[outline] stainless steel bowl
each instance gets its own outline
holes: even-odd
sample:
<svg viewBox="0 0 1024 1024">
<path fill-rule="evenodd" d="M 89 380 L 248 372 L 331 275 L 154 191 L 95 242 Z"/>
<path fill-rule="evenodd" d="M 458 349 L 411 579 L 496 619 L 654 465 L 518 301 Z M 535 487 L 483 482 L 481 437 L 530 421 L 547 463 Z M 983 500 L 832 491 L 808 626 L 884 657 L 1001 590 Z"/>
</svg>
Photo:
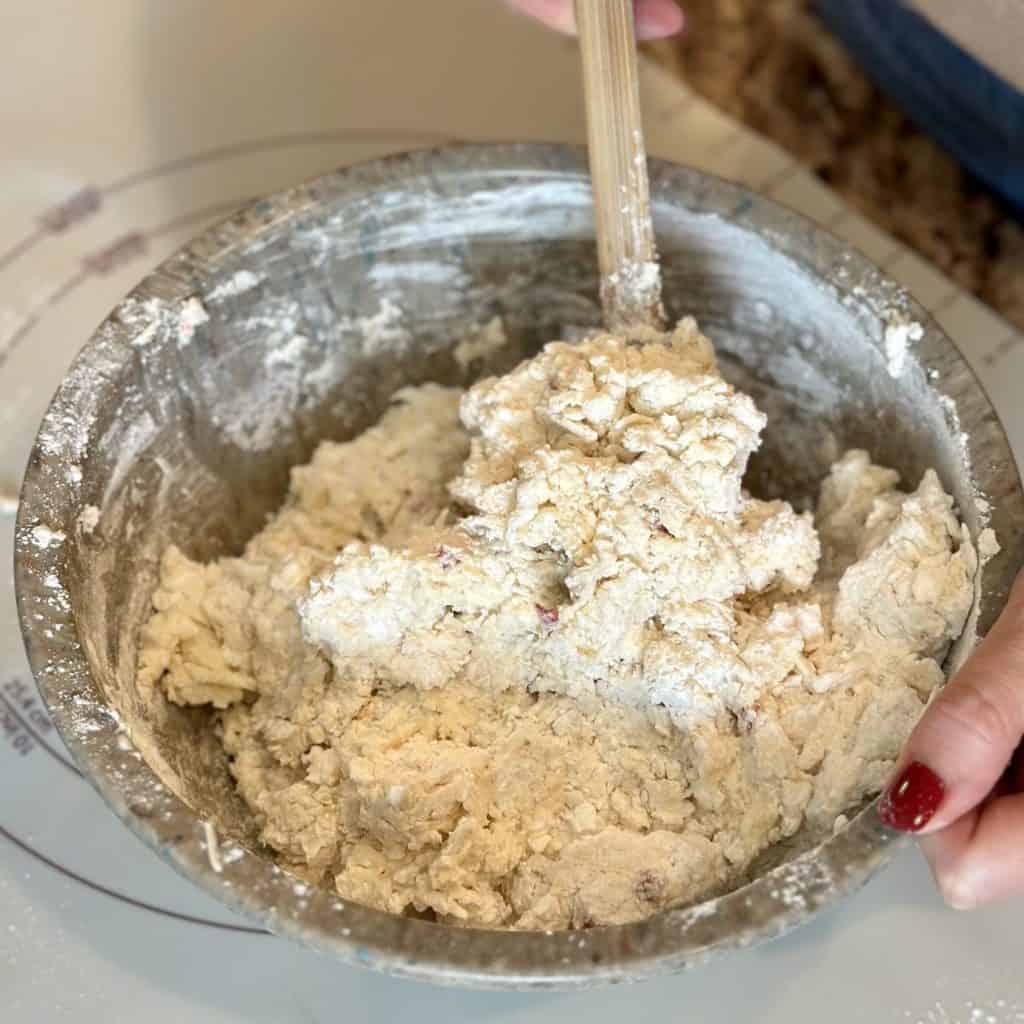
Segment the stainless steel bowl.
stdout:
<svg viewBox="0 0 1024 1024">
<path fill-rule="evenodd" d="M 589 188 L 581 152 L 550 144 L 453 147 L 395 157 L 344 170 L 257 203 L 201 237 L 146 278 L 111 314 L 77 358 L 41 425 L 24 482 L 16 539 L 16 579 L 24 638 L 41 693 L 79 766 L 126 824 L 176 869 L 235 910 L 342 960 L 443 982 L 510 987 L 574 986 L 645 977 L 783 933 L 863 882 L 891 856 L 893 839 L 867 806 L 835 837 L 804 835 L 764 860 L 753 882 L 713 902 L 659 914 L 637 924 L 571 933 L 511 933 L 454 928 L 378 912 L 296 884 L 261 849 L 204 712 L 144 701 L 134 686 L 136 638 L 149 607 L 159 553 L 172 541 L 199 559 L 239 550 L 282 500 L 291 465 L 307 460 L 319 439 L 350 437 L 374 421 L 397 386 L 432 379 L 451 383 L 507 366 L 555 336 L 599 322 Z M 985 395 L 959 353 L 924 311 L 864 259 L 804 219 L 743 189 L 691 170 L 653 161 L 651 181 L 669 312 L 695 314 L 718 346 L 727 375 L 752 392 L 771 417 L 764 448 L 753 464 L 754 488 L 764 494 L 809 495 L 834 450 L 862 445 L 914 484 L 927 466 L 936 466 L 975 537 L 985 525 L 985 498 L 1004 551 L 982 571 L 973 622 L 950 656 L 955 667 L 1000 610 L 1020 558 L 1024 500 L 1007 440 Z M 452 355 L 458 339 L 496 314 L 503 317 L 511 342 L 506 352 L 466 371 Z M 884 333 L 886 321 L 902 314 L 925 327 L 899 375 L 888 373 Z M 218 871 L 206 847 L 204 822 L 214 822 L 227 852 Z"/>
</svg>

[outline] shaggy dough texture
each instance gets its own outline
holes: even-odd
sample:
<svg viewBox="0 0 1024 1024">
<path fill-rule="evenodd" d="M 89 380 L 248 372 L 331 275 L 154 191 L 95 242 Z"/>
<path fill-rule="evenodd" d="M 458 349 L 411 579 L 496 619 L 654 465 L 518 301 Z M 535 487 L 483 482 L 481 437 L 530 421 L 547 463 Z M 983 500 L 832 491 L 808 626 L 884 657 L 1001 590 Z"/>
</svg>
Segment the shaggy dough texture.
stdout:
<svg viewBox="0 0 1024 1024">
<path fill-rule="evenodd" d="M 391 911 L 429 913 L 446 922 L 522 928 L 558 928 L 619 923 L 720 892 L 741 880 L 759 854 L 803 826 L 828 830 L 839 814 L 880 789 L 903 742 L 941 676 L 940 662 L 971 608 L 977 556 L 934 472 L 912 494 L 899 491 L 897 474 L 847 452 L 824 482 L 815 517 L 746 494 L 741 480 L 766 418 L 719 376 L 710 343 L 686 320 L 671 336 L 595 337 L 575 346 L 556 342 L 503 378 L 484 380 L 464 394 L 429 384 L 400 393 L 378 425 L 350 443 L 323 443 L 309 465 L 294 469 L 286 506 L 240 556 L 201 566 L 170 548 L 141 645 L 139 682 L 180 704 L 213 704 L 239 790 L 284 866 L 311 882 L 333 883 L 340 895 Z"/>
</svg>

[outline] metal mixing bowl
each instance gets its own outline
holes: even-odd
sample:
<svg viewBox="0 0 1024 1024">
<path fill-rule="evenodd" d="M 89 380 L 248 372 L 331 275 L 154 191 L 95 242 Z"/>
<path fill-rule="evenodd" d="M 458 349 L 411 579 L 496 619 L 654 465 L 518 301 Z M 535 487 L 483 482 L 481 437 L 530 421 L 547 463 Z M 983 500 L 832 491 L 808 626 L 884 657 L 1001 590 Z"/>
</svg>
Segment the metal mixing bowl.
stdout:
<svg viewBox="0 0 1024 1024">
<path fill-rule="evenodd" d="M 74 758 L 121 819 L 177 870 L 233 909 L 342 960 L 439 981 L 510 987 L 566 986 L 648 977 L 784 932 L 861 884 L 892 855 L 892 838 L 867 806 L 835 837 L 804 835 L 764 860 L 754 881 L 720 899 L 632 924 L 573 933 L 512 933 L 454 928 L 376 911 L 297 884 L 262 851 L 204 710 L 146 702 L 133 684 L 137 634 L 149 610 L 159 554 L 172 541 L 200 560 L 239 550 L 283 499 L 290 466 L 308 459 L 318 440 L 349 438 L 374 421 L 398 386 L 432 379 L 452 383 L 510 365 L 545 341 L 599 322 L 590 194 L 583 153 L 559 145 L 462 146 L 395 157 L 340 171 L 257 203 L 204 235 L 145 279 L 111 314 L 75 361 L 42 423 L 25 478 L 16 538 L 16 578 L 23 631 L 38 686 Z M 694 313 L 717 344 L 726 373 L 751 392 L 771 417 L 764 447 L 752 466 L 754 491 L 806 498 L 837 450 L 862 445 L 914 485 L 927 466 L 936 467 L 975 538 L 986 523 L 984 497 L 1004 550 L 983 569 L 973 622 L 950 656 L 954 667 L 999 612 L 1020 559 L 1024 503 L 1011 451 L 992 408 L 961 356 L 925 312 L 863 259 L 810 222 L 739 187 L 654 160 L 650 176 L 670 314 Z M 452 355 L 459 339 L 498 314 L 512 339 L 506 351 L 466 371 Z M 899 312 L 925 327 L 900 374 L 888 373 L 883 328 Z M 223 864 L 211 864 L 203 822 L 214 822 L 221 837 Z"/>
</svg>

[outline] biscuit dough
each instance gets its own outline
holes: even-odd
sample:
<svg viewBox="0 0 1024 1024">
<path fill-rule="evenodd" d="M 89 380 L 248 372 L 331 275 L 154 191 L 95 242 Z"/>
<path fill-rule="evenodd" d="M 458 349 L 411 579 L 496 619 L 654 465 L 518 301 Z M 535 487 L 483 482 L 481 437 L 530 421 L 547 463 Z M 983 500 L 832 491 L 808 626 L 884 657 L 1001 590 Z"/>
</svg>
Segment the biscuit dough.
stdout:
<svg viewBox="0 0 1024 1024">
<path fill-rule="evenodd" d="M 201 565 L 170 548 L 141 643 L 139 684 L 184 705 L 212 704 L 239 791 L 283 865 L 308 881 L 333 885 L 342 896 L 397 913 L 427 914 L 447 923 L 546 929 L 621 923 L 723 891 L 741 881 L 759 854 L 805 825 L 822 830 L 883 785 L 901 745 L 942 676 L 940 663 L 971 608 L 977 556 L 934 472 L 910 494 L 899 490 L 897 475 L 854 450 L 839 460 L 822 486 L 816 516 L 747 495 L 741 478 L 766 422 L 753 403 L 720 378 L 709 342 L 686 320 L 670 336 L 594 337 L 576 345 L 554 343 L 504 377 L 485 380 L 464 393 L 430 384 L 400 392 L 379 424 L 351 442 L 321 444 L 310 464 L 293 470 L 288 502 L 241 556 Z"/>
</svg>

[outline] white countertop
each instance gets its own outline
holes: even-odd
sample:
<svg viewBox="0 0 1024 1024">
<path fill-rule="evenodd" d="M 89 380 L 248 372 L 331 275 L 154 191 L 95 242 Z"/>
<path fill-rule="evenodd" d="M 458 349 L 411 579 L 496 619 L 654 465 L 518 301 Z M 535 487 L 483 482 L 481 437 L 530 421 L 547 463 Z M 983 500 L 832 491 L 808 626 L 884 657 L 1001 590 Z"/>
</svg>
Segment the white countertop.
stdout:
<svg viewBox="0 0 1024 1024">
<path fill-rule="evenodd" d="M 496 0 L 265 2 L 233 0 L 8 1 L 0 6 L 0 129 L 0 498 L 14 489 L 42 412 L 67 363 L 108 309 L 155 262 L 238 202 L 353 160 L 445 139 L 583 139 L 583 122 L 573 46 L 510 16 Z M 68 762 L 36 704 L 17 629 L 8 567 L 0 586 L 0 1021 L 191 1022 L 445 1021 L 546 1022 L 580 1016 L 598 1024 L 632 1016 L 714 1022 L 906 1022 L 994 1024 L 1024 1020 L 1024 979 L 1018 963 L 1020 901 L 966 916 L 942 908 L 918 855 L 910 849 L 867 889 L 790 937 L 676 978 L 591 993 L 519 995 L 442 990 L 342 967 L 242 923 L 165 867 L 122 827 Z M 1020 450 L 1024 421 L 1017 404 L 1024 367 L 1024 344 L 1009 326 L 855 214 L 788 160 L 648 66 L 644 100 L 651 151 L 741 179 L 825 222 L 905 280 L 955 337 L 987 383 Z M 0 501 L 0 562 L 9 567 L 13 522 Z"/>
</svg>

